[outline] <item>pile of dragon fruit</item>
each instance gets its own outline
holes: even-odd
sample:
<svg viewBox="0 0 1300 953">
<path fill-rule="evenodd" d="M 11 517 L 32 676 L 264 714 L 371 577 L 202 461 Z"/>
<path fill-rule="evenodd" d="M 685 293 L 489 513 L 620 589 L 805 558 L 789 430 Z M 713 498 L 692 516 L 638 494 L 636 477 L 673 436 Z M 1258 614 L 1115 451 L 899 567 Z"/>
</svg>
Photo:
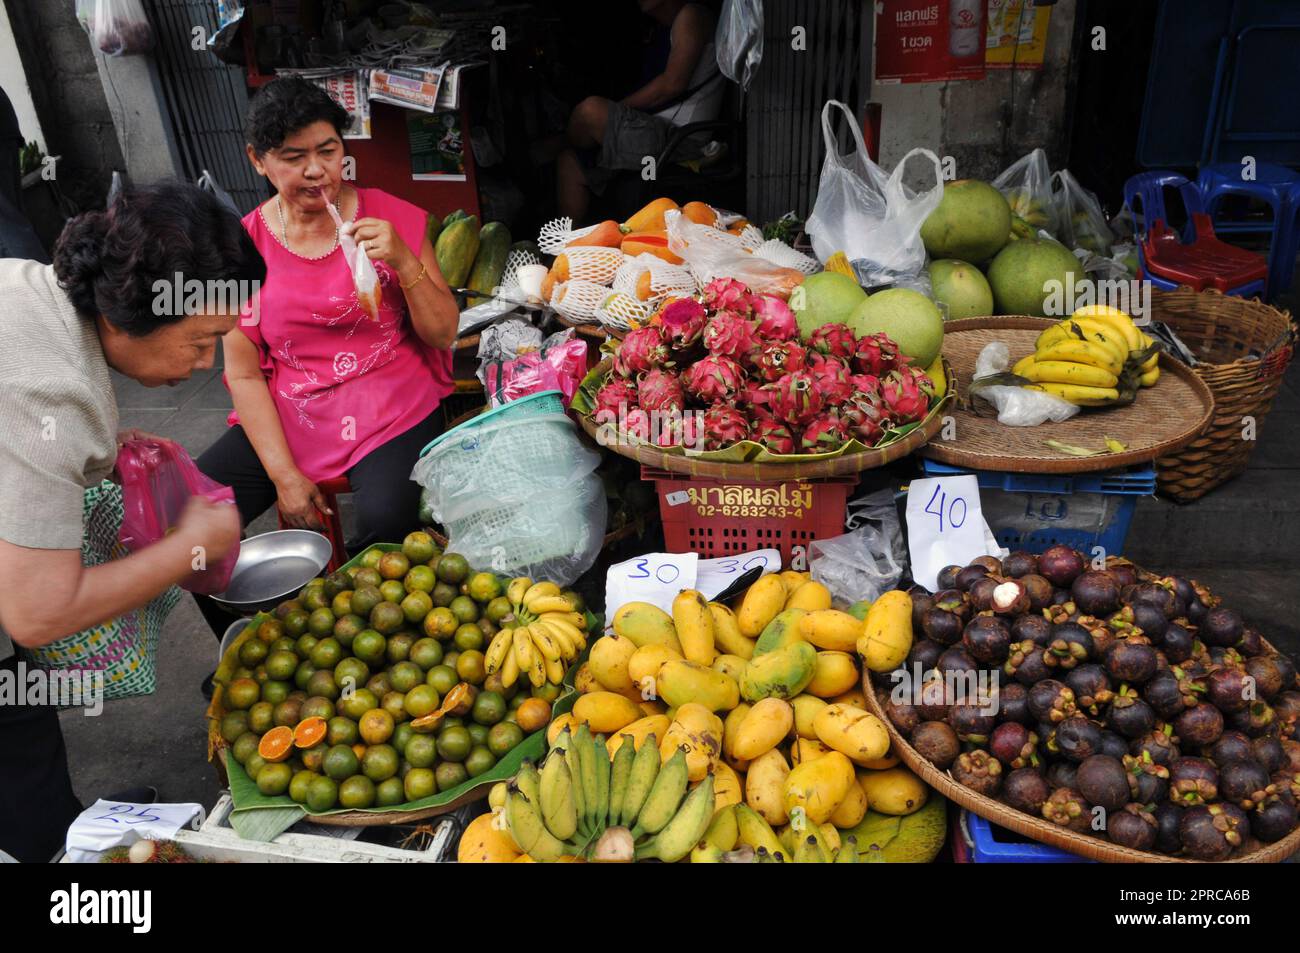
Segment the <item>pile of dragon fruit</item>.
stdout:
<svg viewBox="0 0 1300 953">
<path fill-rule="evenodd" d="M 715 450 L 749 439 L 775 454 L 825 453 L 855 438 L 867 447 L 875 446 L 886 432 L 925 418 L 934 387 L 925 372 L 909 364 L 888 336 L 879 333 L 858 338 L 846 324 L 824 324 L 802 343 L 794 312 L 779 298 L 757 294 L 735 279 L 716 279 L 705 288 L 700 299 L 675 299 L 662 310 L 659 322 L 628 332 L 613 359 L 613 371 L 597 393 L 594 410 L 598 422 L 617 421 L 621 432 L 660 446 Z"/>
</svg>

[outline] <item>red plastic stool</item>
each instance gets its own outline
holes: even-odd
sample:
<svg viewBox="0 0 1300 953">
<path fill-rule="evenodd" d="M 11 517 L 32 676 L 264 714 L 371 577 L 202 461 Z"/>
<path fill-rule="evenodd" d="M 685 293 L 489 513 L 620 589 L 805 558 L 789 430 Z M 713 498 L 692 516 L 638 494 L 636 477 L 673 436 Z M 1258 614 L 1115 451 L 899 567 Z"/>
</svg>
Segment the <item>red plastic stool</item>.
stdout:
<svg viewBox="0 0 1300 953">
<path fill-rule="evenodd" d="M 1195 241 L 1184 244 L 1165 221 L 1158 219 L 1153 222 L 1142 241 L 1142 262 L 1151 278 L 1162 278 L 1171 283 L 1186 284 L 1198 291 L 1213 288 L 1223 293 L 1233 294 L 1262 293 L 1268 272 L 1268 261 L 1262 256 L 1220 241 L 1215 235 L 1210 217 L 1203 213 L 1192 213 Z"/>
<path fill-rule="evenodd" d="M 332 545 L 332 554 L 324 572 L 331 573 L 341 567 L 348 559 L 339 509 L 336 496 L 352 492 L 348 479 L 344 476 L 318 481 L 317 486 L 330 511 L 329 515 L 317 512 L 326 526 L 324 534 Z M 284 518 L 277 510 L 279 525 L 281 529 L 287 528 Z"/>
</svg>

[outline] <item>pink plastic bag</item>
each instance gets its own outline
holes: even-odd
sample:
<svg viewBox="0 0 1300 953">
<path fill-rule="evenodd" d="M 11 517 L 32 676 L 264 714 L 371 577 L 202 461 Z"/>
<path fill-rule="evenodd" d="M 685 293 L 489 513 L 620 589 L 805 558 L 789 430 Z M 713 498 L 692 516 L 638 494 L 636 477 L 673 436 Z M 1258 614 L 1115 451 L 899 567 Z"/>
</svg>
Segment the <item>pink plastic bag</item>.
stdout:
<svg viewBox="0 0 1300 953">
<path fill-rule="evenodd" d="M 586 342 L 575 339 L 573 329 L 553 334 L 544 342 L 540 350 L 527 352 L 509 361 L 491 361 L 484 368 L 490 407 L 494 408 L 522 397 L 548 390 L 562 391 L 564 405 L 567 407 L 587 371 L 586 361 L 587 347 Z"/>
<path fill-rule="evenodd" d="M 163 539 L 175 526 L 190 496 L 200 495 L 215 503 L 235 503 L 233 490 L 212 480 L 201 472 L 187 452 L 176 443 L 166 440 L 131 440 L 122 445 L 117 456 L 116 469 L 122 484 L 124 510 L 119 539 L 133 553 Z M 237 544 L 232 551 L 219 561 L 193 573 L 181 586 L 192 593 L 217 594 L 225 591 L 240 551 Z"/>
</svg>

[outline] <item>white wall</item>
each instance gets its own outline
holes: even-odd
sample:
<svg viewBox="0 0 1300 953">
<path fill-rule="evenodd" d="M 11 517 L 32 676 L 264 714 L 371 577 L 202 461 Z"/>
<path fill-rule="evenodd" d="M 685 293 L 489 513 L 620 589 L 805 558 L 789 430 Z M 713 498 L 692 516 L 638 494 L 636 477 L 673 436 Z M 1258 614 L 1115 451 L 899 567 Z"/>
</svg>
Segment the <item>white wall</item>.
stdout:
<svg viewBox="0 0 1300 953">
<path fill-rule="evenodd" d="M 21 131 L 25 141 L 35 140 L 44 152 L 46 145 L 36 112 L 6 9 L 0 3 L 0 84 L 13 105 Z"/>
</svg>

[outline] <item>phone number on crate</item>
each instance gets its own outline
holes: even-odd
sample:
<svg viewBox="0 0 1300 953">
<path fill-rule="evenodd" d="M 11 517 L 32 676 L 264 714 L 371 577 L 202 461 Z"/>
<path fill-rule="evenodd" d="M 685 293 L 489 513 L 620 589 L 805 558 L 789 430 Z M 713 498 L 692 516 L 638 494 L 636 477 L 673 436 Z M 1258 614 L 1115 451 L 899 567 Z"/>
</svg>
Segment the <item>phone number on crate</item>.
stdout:
<svg viewBox="0 0 1300 953">
<path fill-rule="evenodd" d="M 759 519 L 777 518 L 782 519 L 800 519 L 804 517 L 806 511 L 802 508 L 797 508 L 750 506 L 725 506 L 701 505 L 696 507 L 696 513 L 702 517 L 743 517 Z"/>
</svg>

